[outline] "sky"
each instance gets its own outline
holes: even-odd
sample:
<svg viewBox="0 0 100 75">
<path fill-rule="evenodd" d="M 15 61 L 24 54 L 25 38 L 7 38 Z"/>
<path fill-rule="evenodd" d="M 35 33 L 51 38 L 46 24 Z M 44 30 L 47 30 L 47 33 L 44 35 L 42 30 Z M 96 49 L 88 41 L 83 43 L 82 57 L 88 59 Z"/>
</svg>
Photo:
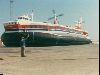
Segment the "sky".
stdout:
<svg viewBox="0 0 100 75">
<path fill-rule="evenodd" d="M 12 5 L 12 11 L 13 15 L 12 20 L 14 20 L 19 16 L 26 14 L 31 14 L 32 9 L 34 12 L 34 21 L 44 22 L 48 20 L 48 18 L 52 17 L 53 15 L 52 9 L 53 11 L 54 9 L 57 15 L 58 15 L 62 13 L 65 15 L 58 17 L 59 23 L 61 24 L 68 25 L 72 25 L 72 27 L 75 23 L 75 21 L 77 21 L 80 17 L 81 16 L 83 17 L 84 23 L 82 25 L 83 29 L 87 31 L 88 31 L 89 35 L 90 38 L 93 39 L 99 40 L 99 0 L 12 0 L 14 1 Z M 0 0 L 0 37 L 4 31 L 4 28 L 3 23 L 4 23 L 10 20 L 10 0 Z M 53 20 L 49 21 L 51 23 L 54 21 L 51 21 Z"/>
</svg>

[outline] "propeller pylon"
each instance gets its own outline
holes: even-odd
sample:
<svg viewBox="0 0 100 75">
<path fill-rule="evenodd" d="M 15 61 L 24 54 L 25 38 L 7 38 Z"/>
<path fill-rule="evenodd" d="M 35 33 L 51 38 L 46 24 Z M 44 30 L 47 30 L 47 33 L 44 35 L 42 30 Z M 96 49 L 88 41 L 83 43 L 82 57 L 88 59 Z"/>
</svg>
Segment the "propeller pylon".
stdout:
<svg viewBox="0 0 100 75">
<path fill-rule="evenodd" d="M 54 19 L 54 24 L 58 24 L 57 16 L 58 17 L 65 15 L 63 13 L 58 15 L 56 15 L 55 10 L 52 10 L 52 11 L 54 15 L 53 17 L 48 18 L 48 20 L 50 20 Z"/>
</svg>

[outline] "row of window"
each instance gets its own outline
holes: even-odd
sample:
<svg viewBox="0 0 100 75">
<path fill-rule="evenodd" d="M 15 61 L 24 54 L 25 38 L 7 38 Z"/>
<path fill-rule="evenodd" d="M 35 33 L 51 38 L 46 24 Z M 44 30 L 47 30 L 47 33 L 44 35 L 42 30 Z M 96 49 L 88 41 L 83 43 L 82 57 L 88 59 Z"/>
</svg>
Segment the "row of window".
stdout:
<svg viewBox="0 0 100 75">
<path fill-rule="evenodd" d="M 71 32 L 72 33 L 77 32 L 77 34 L 79 34 L 83 32 L 76 31 L 76 30 L 63 27 L 57 26 L 52 26 L 40 25 L 21 25 L 21 28 L 37 28 L 48 29 L 49 30 L 53 29 L 56 30 L 54 29 L 63 30 L 66 32 Z M 12 22 L 12 24 L 16 24 L 16 22 Z M 10 24 L 11 24 L 11 23 L 10 22 Z"/>
<path fill-rule="evenodd" d="M 18 17 L 18 19 L 30 20 L 31 20 L 31 19 L 23 17 Z"/>
<path fill-rule="evenodd" d="M 9 23 L 4 24 L 6 25 L 15 25 L 19 23 L 16 22 L 11 22 Z"/>
</svg>

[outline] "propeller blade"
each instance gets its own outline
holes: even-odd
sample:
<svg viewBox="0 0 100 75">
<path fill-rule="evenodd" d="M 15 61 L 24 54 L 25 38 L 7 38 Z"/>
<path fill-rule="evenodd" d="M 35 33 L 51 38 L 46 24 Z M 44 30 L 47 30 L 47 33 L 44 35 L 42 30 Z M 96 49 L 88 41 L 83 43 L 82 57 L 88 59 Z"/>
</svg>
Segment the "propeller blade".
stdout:
<svg viewBox="0 0 100 75">
<path fill-rule="evenodd" d="M 65 14 L 60 14 L 55 17 L 63 16 Z"/>
<path fill-rule="evenodd" d="M 52 10 L 53 14 L 55 14 L 55 10 Z"/>
<path fill-rule="evenodd" d="M 47 19 L 50 20 L 54 18 L 55 17 L 52 17 L 50 18 Z"/>
<path fill-rule="evenodd" d="M 52 10 L 52 11 L 54 15 L 54 17 L 48 18 L 48 20 L 55 19 L 53 18 L 57 17 L 65 15 L 63 13 L 56 16 L 55 10 Z"/>
</svg>

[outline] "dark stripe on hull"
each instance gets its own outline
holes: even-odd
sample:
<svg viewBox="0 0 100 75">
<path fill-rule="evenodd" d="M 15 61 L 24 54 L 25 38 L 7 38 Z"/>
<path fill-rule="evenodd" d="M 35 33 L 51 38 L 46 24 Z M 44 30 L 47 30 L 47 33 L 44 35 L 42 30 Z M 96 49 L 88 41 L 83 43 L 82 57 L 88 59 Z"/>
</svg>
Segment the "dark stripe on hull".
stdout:
<svg viewBox="0 0 100 75">
<path fill-rule="evenodd" d="M 64 37 L 66 36 L 60 36 L 47 33 L 36 32 L 32 33 L 34 32 L 15 32 L 13 33 L 4 33 L 1 37 L 1 39 L 5 46 L 10 47 L 14 47 L 18 46 L 16 47 L 20 46 L 20 41 L 22 36 L 27 37 L 28 33 L 29 35 L 29 36 L 27 40 L 26 41 L 26 46 L 30 46 L 28 47 L 35 46 L 46 46 L 61 45 L 70 45 L 75 44 L 73 45 L 82 44 L 87 44 L 91 43 L 91 40 L 84 38 L 74 37 L 70 36 Z"/>
</svg>

